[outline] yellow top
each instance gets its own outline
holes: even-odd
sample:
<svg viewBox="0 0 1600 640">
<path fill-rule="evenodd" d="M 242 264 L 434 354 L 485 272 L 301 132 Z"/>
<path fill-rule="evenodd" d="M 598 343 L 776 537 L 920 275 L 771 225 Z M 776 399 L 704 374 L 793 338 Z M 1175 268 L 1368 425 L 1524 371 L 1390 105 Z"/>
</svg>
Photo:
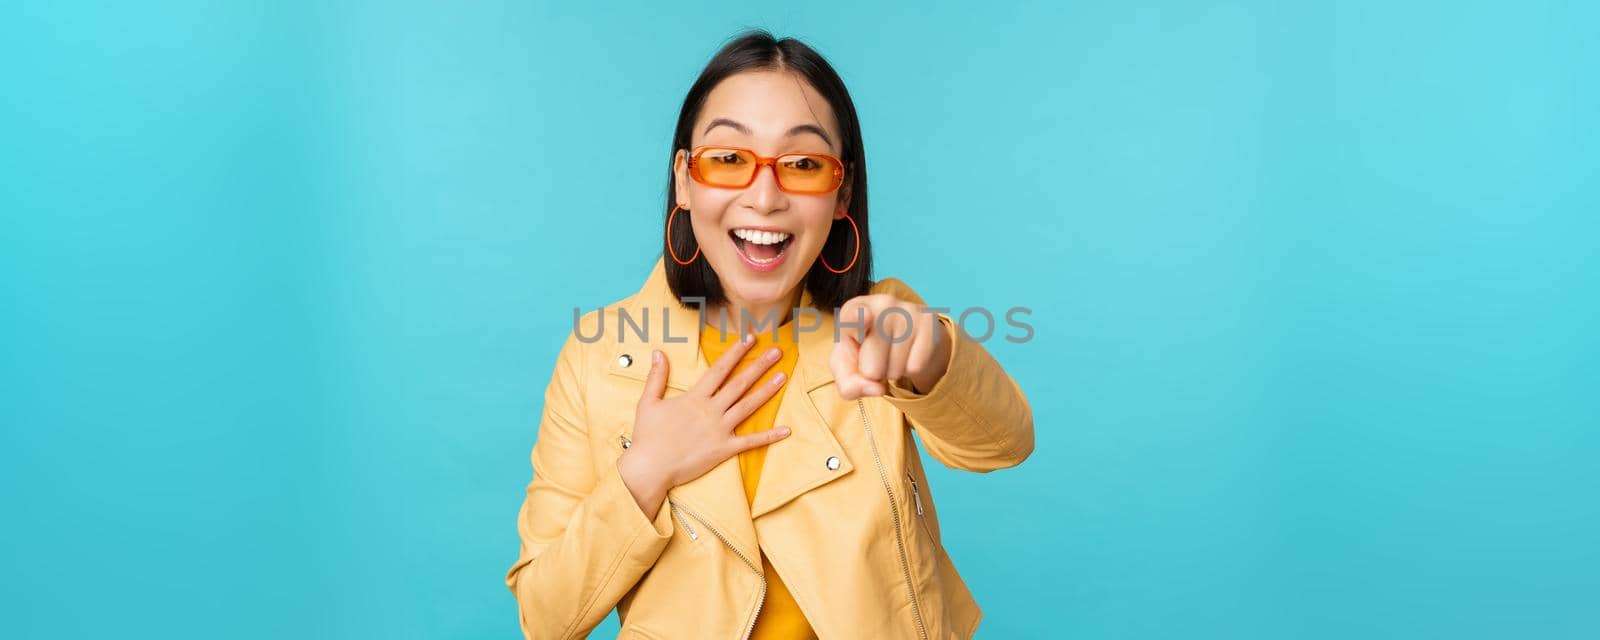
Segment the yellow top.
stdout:
<svg viewBox="0 0 1600 640">
<path fill-rule="evenodd" d="M 775 639 L 816 639 L 814 631 L 790 593 L 763 552 L 761 559 L 768 586 L 765 598 L 751 635 L 752 640 Z M 777 341 L 770 328 L 756 334 L 756 342 L 743 358 L 737 370 L 741 370 L 774 345 L 782 351 L 781 359 L 765 372 L 756 384 L 766 384 L 776 372 L 784 372 L 786 387 L 799 355 L 791 324 L 787 323 L 779 327 Z M 743 479 L 743 486 L 748 501 L 753 501 L 760 478 L 767 449 L 763 446 L 739 453 L 739 465 Z M 716 326 L 703 326 L 700 341 L 707 363 L 713 363 L 737 341 L 738 335 L 733 330 L 731 326 L 726 334 Z M 748 434 L 773 428 L 782 394 L 782 389 L 736 427 L 735 434 Z"/>
</svg>

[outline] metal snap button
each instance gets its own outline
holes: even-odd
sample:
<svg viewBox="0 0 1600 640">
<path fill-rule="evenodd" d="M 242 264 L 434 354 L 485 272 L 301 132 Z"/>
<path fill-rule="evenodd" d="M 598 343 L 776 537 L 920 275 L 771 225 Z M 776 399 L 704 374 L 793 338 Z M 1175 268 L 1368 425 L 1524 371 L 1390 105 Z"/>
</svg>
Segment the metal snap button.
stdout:
<svg viewBox="0 0 1600 640">
<path fill-rule="evenodd" d="M 837 470 L 840 466 L 840 462 L 839 458 L 830 456 L 826 461 L 826 467 L 830 470 Z"/>
<path fill-rule="evenodd" d="M 631 440 L 624 436 L 619 436 L 622 448 L 627 449 L 631 447 Z"/>
<path fill-rule="evenodd" d="M 617 362 L 619 366 L 625 368 L 630 366 L 632 362 L 631 355 L 627 354 L 623 354 L 618 357 Z"/>
</svg>

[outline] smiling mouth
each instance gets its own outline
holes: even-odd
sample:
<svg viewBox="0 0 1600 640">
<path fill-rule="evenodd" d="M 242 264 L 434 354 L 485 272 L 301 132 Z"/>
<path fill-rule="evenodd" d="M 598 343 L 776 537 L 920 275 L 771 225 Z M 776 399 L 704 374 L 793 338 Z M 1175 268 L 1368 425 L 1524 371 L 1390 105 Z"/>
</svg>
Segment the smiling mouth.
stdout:
<svg viewBox="0 0 1600 640">
<path fill-rule="evenodd" d="M 793 239 L 793 234 L 775 231 L 765 231 L 741 228 L 729 231 L 729 236 L 732 240 L 739 254 L 753 267 L 760 269 L 764 267 L 775 267 L 783 258 Z"/>
</svg>

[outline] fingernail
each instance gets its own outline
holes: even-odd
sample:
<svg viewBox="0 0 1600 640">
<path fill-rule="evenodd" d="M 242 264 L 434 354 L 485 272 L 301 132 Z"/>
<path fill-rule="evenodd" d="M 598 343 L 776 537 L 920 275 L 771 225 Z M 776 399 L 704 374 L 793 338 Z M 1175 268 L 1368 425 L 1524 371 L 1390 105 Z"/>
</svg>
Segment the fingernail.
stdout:
<svg viewBox="0 0 1600 640">
<path fill-rule="evenodd" d="M 754 341 L 754 334 L 744 334 L 741 338 L 741 342 L 748 344 Z"/>
<path fill-rule="evenodd" d="M 787 427 L 781 427 L 777 429 L 780 436 L 786 436 L 790 434 L 790 429 Z"/>
<path fill-rule="evenodd" d="M 654 350 L 652 353 L 652 358 L 653 364 L 658 365 L 662 362 L 662 353 L 658 350 Z"/>
<path fill-rule="evenodd" d="M 781 356 L 781 350 L 775 347 L 768 350 L 766 356 L 770 359 L 775 359 Z"/>
<path fill-rule="evenodd" d="M 774 374 L 772 378 L 772 383 L 776 385 L 777 384 L 782 384 L 785 378 L 785 374 L 783 372 L 779 372 Z"/>
</svg>

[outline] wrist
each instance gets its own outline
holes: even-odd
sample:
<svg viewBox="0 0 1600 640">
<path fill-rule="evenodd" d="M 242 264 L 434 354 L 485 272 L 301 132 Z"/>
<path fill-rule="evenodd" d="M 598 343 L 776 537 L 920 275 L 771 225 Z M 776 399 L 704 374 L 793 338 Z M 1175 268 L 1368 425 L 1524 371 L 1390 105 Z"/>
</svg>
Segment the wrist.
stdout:
<svg viewBox="0 0 1600 640">
<path fill-rule="evenodd" d="M 619 457 L 617 464 L 620 472 L 629 485 L 646 492 L 663 494 L 674 485 L 665 466 L 656 463 L 636 450 L 628 450 Z"/>
</svg>

